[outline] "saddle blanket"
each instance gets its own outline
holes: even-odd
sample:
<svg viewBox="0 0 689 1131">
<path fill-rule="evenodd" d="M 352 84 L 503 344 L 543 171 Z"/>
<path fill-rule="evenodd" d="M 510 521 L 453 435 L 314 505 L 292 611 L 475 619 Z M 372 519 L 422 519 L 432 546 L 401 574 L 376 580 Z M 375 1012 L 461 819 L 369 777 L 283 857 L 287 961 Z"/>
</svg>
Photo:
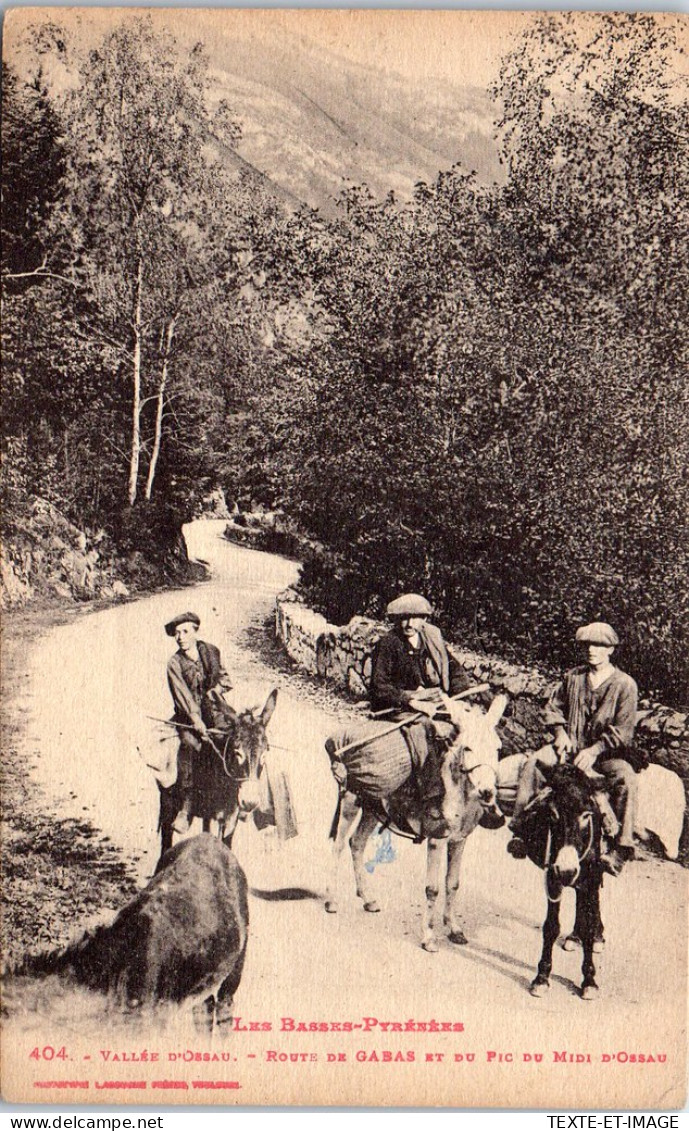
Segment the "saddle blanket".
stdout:
<svg viewBox="0 0 689 1131">
<path fill-rule="evenodd" d="M 642 840 L 647 829 L 657 835 L 670 859 L 677 859 L 680 839 L 682 832 L 686 802 L 684 786 L 679 776 L 673 772 L 655 764 L 651 764 L 638 775 L 638 801 L 635 819 L 635 831 Z"/>
</svg>

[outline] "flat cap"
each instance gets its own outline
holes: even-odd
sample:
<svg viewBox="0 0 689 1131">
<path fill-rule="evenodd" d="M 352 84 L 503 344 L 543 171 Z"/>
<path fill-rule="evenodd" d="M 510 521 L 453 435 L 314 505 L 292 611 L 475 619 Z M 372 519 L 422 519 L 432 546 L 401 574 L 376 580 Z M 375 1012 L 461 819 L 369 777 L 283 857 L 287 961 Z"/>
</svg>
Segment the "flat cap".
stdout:
<svg viewBox="0 0 689 1131">
<path fill-rule="evenodd" d="M 616 632 L 609 624 L 602 622 L 595 622 L 578 628 L 575 639 L 577 643 L 587 643 L 599 645 L 607 647 L 616 647 L 619 643 L 619 638 Z"/>
<path fill-rule="evenodd" d="M 175 635 L 176 630 L 181 624 L 188 623 L 192 623 L 197 629 L 200 625 L 200 619 L 194 612 L 185 612 L 174 618 L 165 625 L 165 631 L 167 635 L 171 637 Z"/>
<path fill-rule="evenodd" d="M 388 604 L 386 610 L 386 614 L 391 617 L 414 616 L 430 616 L 433 611 L 432 607 L 428 601 L 421 595 L 412 593 L 408 593 L 400 596 Z"/>
</svg>

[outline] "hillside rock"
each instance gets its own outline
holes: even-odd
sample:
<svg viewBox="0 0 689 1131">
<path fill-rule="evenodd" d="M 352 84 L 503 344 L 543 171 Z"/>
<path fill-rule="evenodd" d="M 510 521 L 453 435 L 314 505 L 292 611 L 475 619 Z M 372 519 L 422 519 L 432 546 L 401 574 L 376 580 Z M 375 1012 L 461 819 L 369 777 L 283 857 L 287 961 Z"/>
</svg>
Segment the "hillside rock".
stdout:
<svg viewBox="0 0 689 1131">
<path fill-rule="evenodd" d="M 129 587 L 116 575 L 117 565 L 114 550 L 104 532 L 89 534 L 75 526 L 56 508 L 44 499 L 34 498 L 29 504 L 25 517 L 16 522 L 10 536 L 6 538 L 0 551 L 0 606 L 4 609 L 20 607 L 39 597 L 57 597 L 63 599 L 83 601 L 98 597 L 123 599 L 129 596 Z"/>
</svg>

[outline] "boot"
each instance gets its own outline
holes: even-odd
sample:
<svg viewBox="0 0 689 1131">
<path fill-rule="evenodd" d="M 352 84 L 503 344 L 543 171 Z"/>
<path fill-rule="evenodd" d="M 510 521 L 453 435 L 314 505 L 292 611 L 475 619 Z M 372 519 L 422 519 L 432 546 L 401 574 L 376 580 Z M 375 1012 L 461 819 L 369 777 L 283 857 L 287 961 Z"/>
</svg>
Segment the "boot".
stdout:
<svg viewBox="0 0 689 1131">
<path fill-rule="evenodd" d="M 623 870 L 625 862 L 629 860 L 633 860 L 635 856 L 635 851 L 633 846 L 622 845 L 610 843 L 602 849 L 600 860 L 603 871 L 616 877 L 620 875 Z"/>
<path fill-rule="evenodd" d="M 527 850 L 526 845 L 522 837 L 522 824 L 519 817 L 513 817 L 508 826 L 513 835 L 506 847 L 507 852 L 516 859 L 524 859 L 527 855 Z"/>
<path fill-rule="evenodd" d="M 191 820 L 191 804 L 190 800 L 186 800 L 175 818 L 172 827 L 175 833 L 182 835 L 189 831 Z"/>
</svg>

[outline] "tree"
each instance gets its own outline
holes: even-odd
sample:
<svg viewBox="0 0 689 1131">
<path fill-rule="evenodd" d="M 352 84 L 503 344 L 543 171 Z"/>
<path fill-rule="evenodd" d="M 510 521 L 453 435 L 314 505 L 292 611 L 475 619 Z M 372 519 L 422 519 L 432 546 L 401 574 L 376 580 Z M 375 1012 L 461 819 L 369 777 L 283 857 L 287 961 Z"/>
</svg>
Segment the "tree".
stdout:
<svg viewBox="0 0 689 1131">
<path fill-rule="evenodd" d="M 118 343 L 130 376 L 130 425 L 127 500 L 132 507 L 139 495 L 143 415 L 152 383 L 156 407 L 153 444 L 145 491 L 150 499 L 160 454 L 163 409 L 179 318 L 190 305 L 190 295 L 233 274 L 231 231 L 226 224 L 229 209 L 222 199 L 233 193 L 225 172 L 207 156 L 208 140 L 233 147 L 240 130 L 223 103 L 213 115 L 207 107 L 207 63 L 200 44 L 183 58 L 171 36 L 154 32 L 150 20 L 141 19 L 116 27 L 80 66 L 81 85 L 71 98 L 70 115 L 77 144 L 72 164 L 72 208 L 81 225 L 88 254 L 88 284 L 91 316 L 105 338 Z M 152 378 L 146 368 L 156 360 L 159 376 Z M 162 351 L 151 347 L 151 334 L 163 342 Z"/>
<path fill-rule="evenodd" d="M 643 683 L 681 701 L 685 696 L 689 556 L 683 519 L 687 506 L 687 306 L 689 302 L 687 96 L 670 79 L 679 68 L 670 16 L 557 16 L 540 17 L 502 68 L 502 151 L 509 175 L 504 187 L 480 188 L 456 169 L 419 188 L 410 206 L 375 201 L 363 186 L 345 193 L 339 224 L 325 225 L 317 217 L 296 217 L 289 250 L 282 248 L 287 290 L 300 295 L 308 326 L 304 343 L 275 395 L 262 398 L 248 437 L 253 490 L 262 473 L 271 496 L 328 548 L 306 571 L 312 594 L 333 618 L 380 607 L 389 591 L 422 586 L 472 643 L 568 661 L 573 626 L 584 618 L 612 620 L 625 638 L 626 661 Z"/>
<path fill-rule="evenodd" d="M 70 256 L 66 231 L 60 231 L 59 212 L 65 197 L 66 152 L 60 120 L 44 85 L 40 66 L 29 83 L 22 83 L 13 70 L 3 62 L 2 67 L 3 130 L 2 135 L 2 278 L 8 293 L 16 292 L 47 278 L 61 278 L 61 269 Z"/>
</svg>

